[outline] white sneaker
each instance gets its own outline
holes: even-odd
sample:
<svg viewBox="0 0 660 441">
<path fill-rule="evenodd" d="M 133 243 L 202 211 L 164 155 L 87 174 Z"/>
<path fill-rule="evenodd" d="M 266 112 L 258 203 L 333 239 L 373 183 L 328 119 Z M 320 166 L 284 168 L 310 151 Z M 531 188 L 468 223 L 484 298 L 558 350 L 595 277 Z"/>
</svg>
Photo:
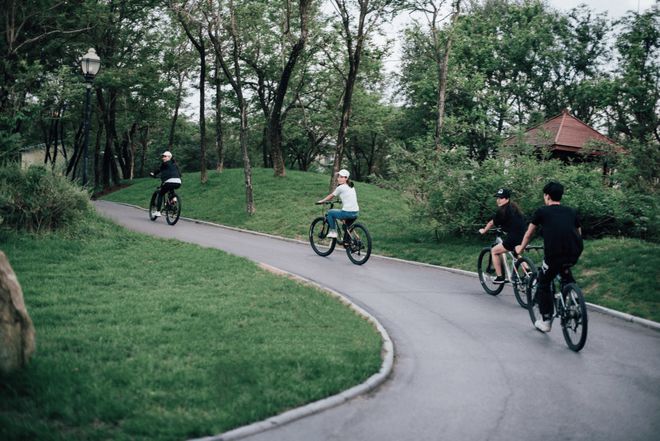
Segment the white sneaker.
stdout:
<svg viewBox="0 0 660 441">
<path fill-rule="evenodd" d="M 336 230 L 329 230 L 329 231 L 326 237 L 329 238 L 337 238 L 337 234 Z"/>
<path fill-rule="evenodd" d="M 546 333 L 551 331 L 551 327 L 552 323 L 550 320 L 546 321 L 542 320 L 543 319 L 538 319 L 534 324 L 537 330 L 541 331 Z"/>
<path fill-rule="evenodd" d="M 152 216 L 156 217 L 160 217 L 161 215 L 160 211 L 154 211 L 153 213 L 152 211 Z"/>
</svg>

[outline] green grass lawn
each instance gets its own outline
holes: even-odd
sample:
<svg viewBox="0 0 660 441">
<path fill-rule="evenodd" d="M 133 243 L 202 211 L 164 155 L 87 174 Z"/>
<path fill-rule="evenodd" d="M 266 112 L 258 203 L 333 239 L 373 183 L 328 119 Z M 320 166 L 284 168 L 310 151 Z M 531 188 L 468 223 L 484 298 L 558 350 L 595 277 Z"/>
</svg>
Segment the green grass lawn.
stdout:
<svg viewBox="0 0 660 441">
<path fill-rule="evenodd" d="M 198 173 L 184 175 L 184 184 L 179 192 L 183 198 L 183 216 L 305 240 L 310 221 L 323 212 L 313 202 L 328 194 L 329 176 L 288 170 L 285 178 L 275 178 L 270 169 L 253 169 L 253 179 L 256 214 L 249 217 L 245 212 L 245 193 L 242 169 L 231 169 L 221 173 L 210 171 L 208 183 L 201 185 Z M 660 284 L 660 245 L 632 239 L 607 238 L 586 241 L 584 254 L 575 270 L 576 277 L 585 292 L 587 301 L 660 322 L 660 295 L 657 288 Z M 368 184 L 356 183 L 361 212 L 360 220 L 367 225 L 374 239 L 374 253 L 468 270 L 476 272 L 476 261 L 480 247 L 488 245 L 489 238 L 482 238 L 477 234 L 472 238 L 437 238 L 431 225 L 419 220 L 407 202 L 400 194 Z M 137 180 L 128 188 L 108 195 L 105 199 L 139 205 L 146 208 L 151 193 L 158 182 L 152 179 Z M 651 270 L 638 271 L 642 266 Z"/>
<path fill-rule="evenodd" d="M 71 239 L 59 233 L 36 237 L 0 231 L 0 248 L 7 254 L 23 288 L 27 307 L 36 328 L 37 350 L 26 370 L 0 378 L 0 440 L 178 440 L 220 433 L 346 389 L 365 380 L 380 368 L 381 339 L 372 325 L 332 297 L 312 287 L 266 272 L 250 261 L 212 249 L 135 234 L 97 218 Z"/>
</svg>

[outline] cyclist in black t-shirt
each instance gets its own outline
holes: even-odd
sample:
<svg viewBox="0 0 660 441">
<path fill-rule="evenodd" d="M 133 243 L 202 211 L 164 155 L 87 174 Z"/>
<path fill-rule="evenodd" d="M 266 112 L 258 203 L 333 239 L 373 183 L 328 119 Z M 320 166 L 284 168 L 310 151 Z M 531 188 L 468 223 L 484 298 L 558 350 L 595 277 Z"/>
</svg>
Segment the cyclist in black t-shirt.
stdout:
<svg viewBox="0 0 660 441">
<path fill-rule="evenodd" d="M 497 204 L 499 208 L 485 226 L 478 231 L 484 235 L 488 230 L 494 226 L 500 227 L 507 235 L 504 239 L 503 243 L 495 245 L 491 249 L 492 260 L 497 276 L 492 282 L 496 284 L 502 284 L 507 282 L 503 273 L 500 255 L 510 251 L 514 251 L 515 246 L 521 243 L 525 230 L 525 221 L 521 210 L 515 202 L 510 201 L 511 191 L 505 188 L 500 188 L 495 194 Z"/>
<path fill-rule="evenodd" d="M 564 192 L 564 186 L 557 182 L 549 182 L 543 187 L 544 206 L 538 209 L 533 216 L 521 244 L 516 247 L 516 252 L 520 254 L 526 247 L 538 226 L 542 226 L 542 233 L 544 240 L 544 260 L 539 277 L 538 292 L 539 308 L 542 318 L 536 321 L 535 327 L 542 332 L 549 332 L 551 328 L 551 321 L 554 306 L 550 286 L 553 279 L 560 273 L 564 283 L 574 282 L 570 269 L 578 260 L 583 250 L 583 244 L 581 234 L 581 225 L 575 210 L 566 206 L 562 206 L 560 202 Z"/>
</svg>

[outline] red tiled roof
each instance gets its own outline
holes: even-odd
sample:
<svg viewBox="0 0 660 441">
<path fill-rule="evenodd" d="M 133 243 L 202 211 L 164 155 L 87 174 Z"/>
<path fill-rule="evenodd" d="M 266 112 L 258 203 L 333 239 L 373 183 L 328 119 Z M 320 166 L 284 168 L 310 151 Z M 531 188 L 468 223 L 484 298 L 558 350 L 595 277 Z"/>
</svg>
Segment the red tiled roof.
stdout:
<svg viewBox="0 0 660 441">
<path fill-rule="evenodd" d="M 536 146 L 549 146 L 553 150 L 560 150 L 570 152 L 577 152 L 589 142 L 599 142 L 614 146 L 618 149 L 623 149 L 609 138 L 568 113 L 565 109 L 562 113 L 549 119 L 543 123 L 529 129 L 523 134 L 523 138 L 526 143 Z M 505 140 L 505 145 L 510 145 L 515 144 L 518 140 L 516 135 Z"/>
</svg>

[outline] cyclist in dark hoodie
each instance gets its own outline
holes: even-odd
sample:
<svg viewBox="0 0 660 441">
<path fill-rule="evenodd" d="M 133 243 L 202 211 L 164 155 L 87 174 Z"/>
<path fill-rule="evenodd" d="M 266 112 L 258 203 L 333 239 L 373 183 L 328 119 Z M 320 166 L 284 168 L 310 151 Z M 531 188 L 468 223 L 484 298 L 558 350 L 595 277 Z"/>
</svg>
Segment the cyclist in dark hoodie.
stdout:
<svg viewBox="0 0 660 441">
<path fill-rule="evenodd" d="M 181 185 L 181 175 L 175 160 L 172 158 L 172 154 L 169 150 L 162 153 L 161 158 L 162 162 L 159 168 L 150 173 L 150 176 L 155 177 L 160 175 L 161 181 L 161 185 L 157 200 L 157 211 L 151 214 L 154 216 L 161 216 L 160 212 L 162 205 L 163 196 L 167 193 L 179 188 Z"/>
</svg>

